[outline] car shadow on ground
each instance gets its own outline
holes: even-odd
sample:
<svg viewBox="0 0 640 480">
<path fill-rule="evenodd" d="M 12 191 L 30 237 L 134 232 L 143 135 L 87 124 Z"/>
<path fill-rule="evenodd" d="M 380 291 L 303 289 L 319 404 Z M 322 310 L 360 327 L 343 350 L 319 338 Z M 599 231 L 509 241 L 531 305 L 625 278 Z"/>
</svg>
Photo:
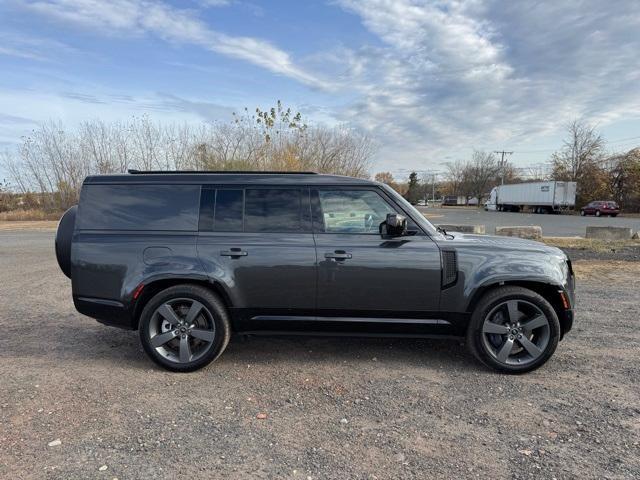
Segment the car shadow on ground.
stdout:
<svg viewBox="0 0 640 480">
<path fill-rule="evenodd" d="M 382 338 L 315 336 L 246 336 L 234 335 L 225 351 L 217 362 L 228 363 L 268 364 L 275 367 L 291 365 L 292 362 L 300 365 L 327 366 L 345 363 L 356 365 L 374 362 L 392 362 L 397 366 L 418 367 L 433 366 L 477 371 L 481 369 L 473 357 L 469 355 L 461 339 Z M 46 332 L 47 342 L 43 345 L 41 333 L 33 330 L 18 344 L 10 341 L 5 349 L 0 350 L 0 358 L 38 358 L 57 362 L 66 360 L 105 364 L 113 363 L 141 369 L 158 368 L 145 354 L 140 344 L 137 331 L 122 330 L 117 328 L 97 325 L 83 328 L 53 328 Z"/>
<path fill-rule="evenodd" d="M 477 371 L 482 369 L 468 352 L 461 339 L 382 338 L 362 337 L 299 336 L 252 336 L 244 338 L 238 336 L 233 338 L 220 360 L 240 363 L 286 365 L 292 362 L 316 366 L 333 366 L 346 363 L 352 366 L 370 365 L 374 362 L 385 363 L 393 363 L 395 367 L 438 367 L 460 370 Z"/>
</svg>

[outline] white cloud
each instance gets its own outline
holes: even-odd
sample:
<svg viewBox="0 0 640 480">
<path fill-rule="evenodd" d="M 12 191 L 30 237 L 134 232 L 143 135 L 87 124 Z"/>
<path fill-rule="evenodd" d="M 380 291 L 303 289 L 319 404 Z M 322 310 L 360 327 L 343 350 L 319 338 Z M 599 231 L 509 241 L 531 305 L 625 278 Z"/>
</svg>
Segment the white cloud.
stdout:
<svg viewBox="0 0 640 480">
<path fill-rule="evenodd" d="M 446 155 L 467 155 L 472 147 L 496 148 L 514 146 L 555 133 L 571 118 L 583 117 L 593 122 L 607 123 L 623 117 L 640 118 L 640 65 L 636 59 L 640 48 L 640 2 L 633 0 L 604 3 L 598 0 L 582 0 L 578 2 L 501 2 L 489 0 L 418 1 L 406 0 L 338 0 L 337 4 L 360 18 L 364 26 L 379 39 L 379 43 L 341 50 L 336 63 L 348 66 L 342 72 L 341 83 L 358 91 L 360 97 L 336 115 L 371 130 L 382 139 L 381 164 L 394 165 L 400 160 L 416 167 L 435 166 Z"/>
<path fill-rule="evenodd" d="M 241 59 L 262 67 L 277 74 L 287 76 L 315 88 L 327 88 L 327 84 L 317 77 L 303 70 L 295 64 L 288 53 L 262 39 L 230 36 L 211 29 L 205 23 L 198 19 L 192 11 L 175 8 L 165 3 L 146 0 L 62 0 L 40 1 L 26 2 L 25 7 L 32 12 L 61 21 L 87 28 L 96 29 L 108 34 L 144 35 L 151 34 L 172 42 L 196 45 L 224 55 Z"/>
<path fill-rule="evenodd" d="M 245 61 L 314 88 L 302 102 L 320 107 L 309 107 L 315 117 L 330 121 L 346 121 L 371 132 L 382 146 L 376 169 L 391 168 L 401 164 L 407 168 L 429 168 L 456 157 L 468 156 L 472 147 L 510 150 L 547 148 L 550 136 L 556 136 L 566 121 L 579 116 L 602 126 L 622 119 L 640 119 L 640 64 L 637 59 L 640 48 L 640 0 L 604 2 L 600 0 L 509 2 L 490 0 L 337 0 L 333 3 L 351 14 L 376 38 L 350 46 L 351 35 L 335 38 L 343 45 L 294 61 L 290 54 L 266 40 L 250 37 L 232 36 L 213 29 L 197 16 L 204 0 L 192 1 L 193 10 L 181 9 L 153 0 L 35 0 L 23 4 L 30 13 L 111 36 L 152 36 L 180 44 L 192 45 Z M 144 110 L 188 118 L 224 117 L 225 107 L 167 94 L 116 98 L 84 84 L 81 93 L 59 93 L 74 90 L 65 86 L 41 99 L 42 93 L 0 97 L 0 104 L 12 106 L 4 110 L 29 119 L 46 104 L 48 118 L 83 118 L 88 104 L 97 115 L 110 119 Z M 0 38 L 0 54 L 41 59 L 47 58 L 47 46 Z M 279 90 L 272 82 L 269 88 L 288 104 L 288 85 Z M 239 99 L 250 88 L 238 78 Z M 514 162 L 532 163 L 529 157 L 513 155 Z M 64 52 L 64 45 L 57 45 L 58 52 Z"/>
<path fill-rule="evenodd" d="M 0 111 L 12 114 L 0 114 L 0 145 L 11 145 L 15 146 L 39 124 L 52 120 L 60 121 L 72 128 L 82 122 L 93 118 L 107 121 L 118 121 L 132 117 L 148 114 L 156 121 L 168 123 L 185 122 L 198 125 L 205 121 L 212 121 L 231 118 L 233 108 L 225 105 L 158 92 L 148 92 L 135 95 L 123 95 L 115 91 L 101 89 L 94 85 L 81 90 L 78 85 L 70 85 L 70 91 L 41 88 L 31 90 L 0 88 Z"/>
<path fill-rule="evenodd" d="M 232 3 L 231 0 L 198 0 L 198 3 L 205 7 L 221 7 L 230 5 Z"/>
<path fill-rule="evenodd" d="M 0 32 L 0 55 L 12 56 L 31 60 L 44 61 L 54 61 L 62 56 L 69 55 L 80 55 L 80 51 L 64 43 L 52 39 L 36 37 L 33 36 L 29 37 L 15 33 L 5 32 Z"/>
</svg>

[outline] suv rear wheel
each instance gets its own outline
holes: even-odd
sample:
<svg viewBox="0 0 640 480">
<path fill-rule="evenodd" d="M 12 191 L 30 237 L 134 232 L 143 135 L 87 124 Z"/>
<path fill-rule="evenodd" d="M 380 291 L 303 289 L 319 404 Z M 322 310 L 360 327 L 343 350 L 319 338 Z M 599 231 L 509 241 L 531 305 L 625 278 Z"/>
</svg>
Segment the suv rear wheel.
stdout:
<svg viewBox="0 0 640 480">
<path fill-rule="evenodd" d="M 193 371 L 203 367 L 215 360 L 224 350 L 228 343 L 231 330 L 227 312 L 221 300 L 211 290 L 195 285 L 178 285 L 159 292 L 147 303 L 140 316 L 139 331 L 142 345 L 145 351 L 154 362 L 169 370 L 181 372 Z"/>
<path fill-rule="evenodd" d="M 481 300 L 472 315 L 472 319 L 467 332 L 467 343 L 474 356 L 487 366 L 505 373 L 524 373 L 542 366 L 555 352 L 560 337 L 560 326 L 555 310 L 544 297 L 526 288 L 511 286 L 505 286 L 488 292 Z"/>
</svg>

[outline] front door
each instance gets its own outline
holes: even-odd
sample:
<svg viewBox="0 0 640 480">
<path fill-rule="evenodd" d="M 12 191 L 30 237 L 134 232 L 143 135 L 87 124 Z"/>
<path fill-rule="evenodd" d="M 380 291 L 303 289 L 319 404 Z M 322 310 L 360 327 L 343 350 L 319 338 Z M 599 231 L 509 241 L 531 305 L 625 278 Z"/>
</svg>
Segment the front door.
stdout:
<svg viewBox="0 0 640 480">
<path fill-rule="evenodd" d="M 407 214 L 378 187 L 323 187 L 311 190 L 313 221 L 318 261 L 318 317 L 338 317 L 356 323 L 363 317 L 374 319 L 392 319 L 390 323 L 407 319 L 419 324 L 421 319 L 438 318 L 441 278 L 441 260 L 439 248 L 426 233 L 421 231 L 413 222 L 409 221 L 410 235 L 396 238 L 381 238 L 379 227 L 389 213 Z"/>
</svg>

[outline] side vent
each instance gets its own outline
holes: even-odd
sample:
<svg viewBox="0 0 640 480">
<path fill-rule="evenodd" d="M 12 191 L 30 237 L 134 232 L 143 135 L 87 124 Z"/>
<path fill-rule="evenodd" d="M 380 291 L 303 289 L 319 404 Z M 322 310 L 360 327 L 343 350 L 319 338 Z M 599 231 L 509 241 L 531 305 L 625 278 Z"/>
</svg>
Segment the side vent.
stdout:
<svg viewBox="0 0 640 480">
<path fill-rule="evenodd" d="M 456 283 L 458 275 L 457 255 L 456 251 L 452 250 L 442 250 L 442 288 L 446 288 Z"/>
</svg>

